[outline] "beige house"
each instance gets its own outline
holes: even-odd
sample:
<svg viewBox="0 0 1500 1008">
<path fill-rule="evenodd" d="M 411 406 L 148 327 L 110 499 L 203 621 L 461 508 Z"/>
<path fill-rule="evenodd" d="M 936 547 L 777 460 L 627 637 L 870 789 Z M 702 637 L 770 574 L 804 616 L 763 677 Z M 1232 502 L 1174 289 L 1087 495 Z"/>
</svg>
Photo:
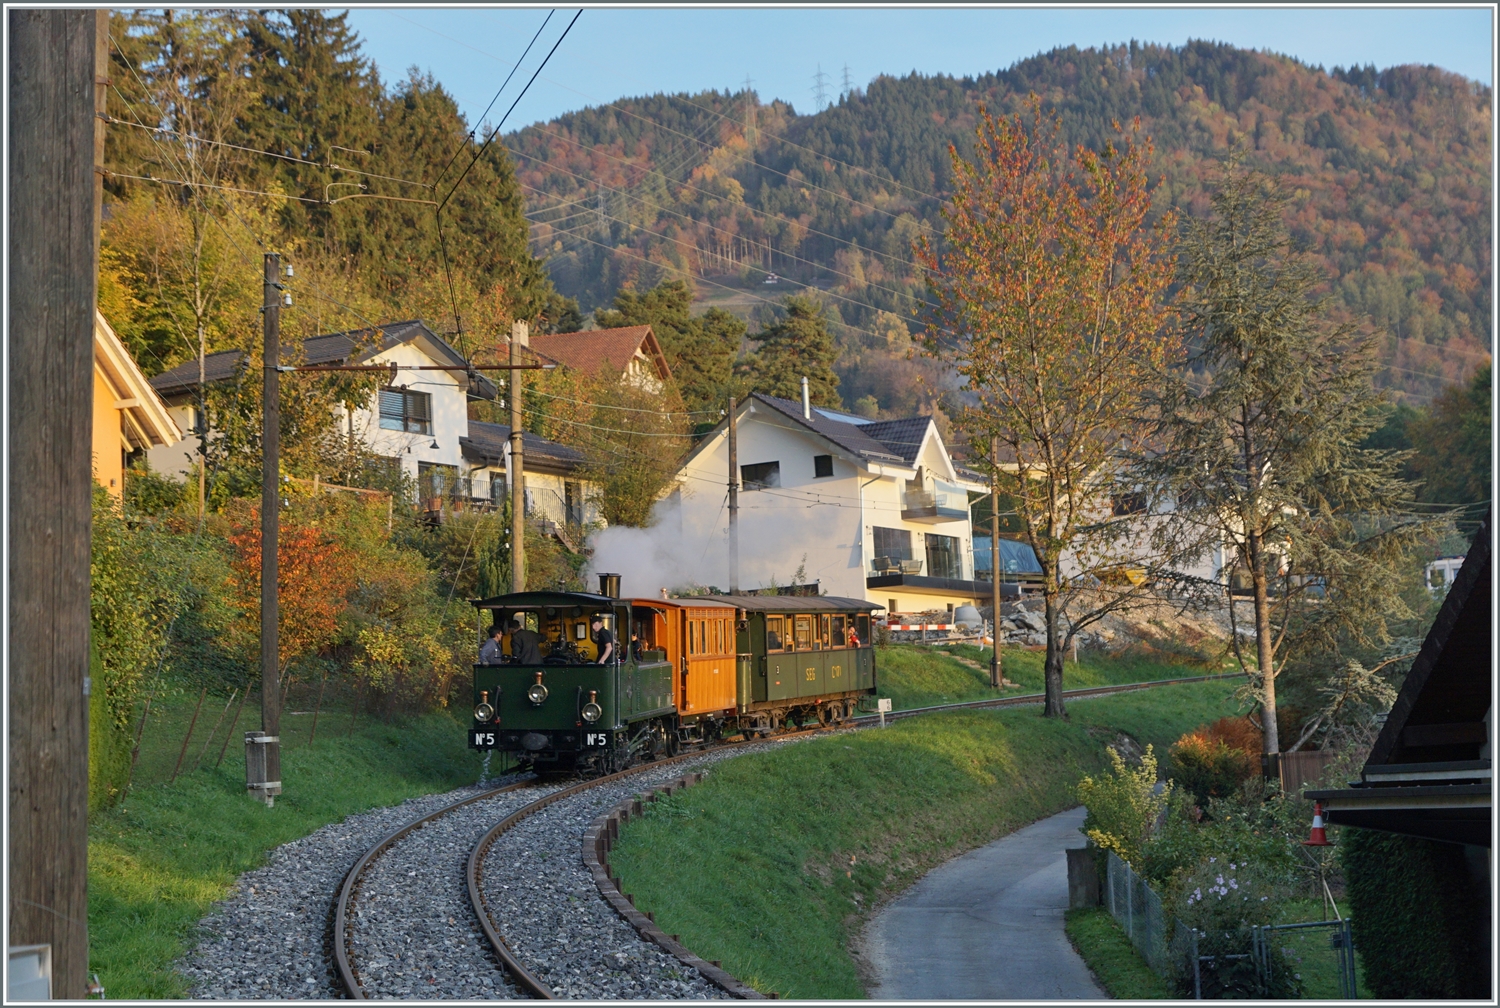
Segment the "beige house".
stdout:
<svg viewBox="0 0 1500 1008">
<path fill-rule="evenodd" d="M 96 311 L 94 325 L 94 340 L 92 443 L 93 473 L 96 480 L 118 499 L 123 495 L 124 473 L 132 453 L 168 448 L 182 440 L 182 431 L 169 413 L 167 406 L 153 389 L 123 344 L 102 315 Z"/>
<path fill-rule="evenodd" d="M 530 349 L 546 361 L 556 363 L 568 369 L 594 375 L 606 364 L 622 376 L 622 380 L 654 394 L 660 392 L 670 378 L 670 370 L 661 347 L 650 326 L 645 325 L 568 333 L 532 335 L 529 340 Z"/>
</svg>

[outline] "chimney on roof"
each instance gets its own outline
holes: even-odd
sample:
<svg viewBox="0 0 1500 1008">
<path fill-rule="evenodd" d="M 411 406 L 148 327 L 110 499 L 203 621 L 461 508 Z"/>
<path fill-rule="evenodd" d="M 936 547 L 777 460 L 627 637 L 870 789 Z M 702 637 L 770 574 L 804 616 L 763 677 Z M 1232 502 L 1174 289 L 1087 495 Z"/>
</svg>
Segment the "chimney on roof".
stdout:
<svg viewBox="0 0 1500 1008">
<path fill-rule="evenodd" d="M 801 379 L 802 403 L 803 413 L 804 419 L 810 420 L 811 416 L 809 388 L 808 378 L 804 375 Z"/>
</svg>

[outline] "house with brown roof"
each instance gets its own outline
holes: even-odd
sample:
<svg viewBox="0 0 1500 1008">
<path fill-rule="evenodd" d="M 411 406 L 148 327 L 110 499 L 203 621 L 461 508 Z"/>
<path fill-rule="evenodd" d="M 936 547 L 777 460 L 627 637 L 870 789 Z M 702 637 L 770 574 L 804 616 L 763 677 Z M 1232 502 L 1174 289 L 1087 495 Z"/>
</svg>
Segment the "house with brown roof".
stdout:
<svg viewBox="0 0 1500 1008">
<path fill-rule="evenodd" d="M 125 469 L 132 454 L 166 448 L 180 441 L 183 433 L 126 348 L 101 313 L 96 311 L 94 325 L 93 412 L 92 435 L 93 474 L 96 480 L 118 499 L 123 495 Z"/>
<path fill-rule="evenodd" d="M 530 349 L 546 361 L 590 375 L 597 374 L 606 364 L 626 382 L 653 393 L 659 393 L 672 376 L 666 358 L 650 325 L 642 325 L 580 332 L 531 335 L 529 342 Z"/>
</svg>

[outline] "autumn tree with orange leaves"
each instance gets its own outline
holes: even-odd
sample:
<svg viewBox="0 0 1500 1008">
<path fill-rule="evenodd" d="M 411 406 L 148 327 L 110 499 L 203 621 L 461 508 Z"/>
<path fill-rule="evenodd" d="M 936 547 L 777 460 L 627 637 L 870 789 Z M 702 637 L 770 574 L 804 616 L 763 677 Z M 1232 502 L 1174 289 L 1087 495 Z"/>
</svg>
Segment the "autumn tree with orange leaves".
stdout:
<svg viewBox="0 0 1500 1008">
<path fill-rule="evenodd" d="M 278 538 L 278 599 L 279 661 L 283 671 L 291 661 L 331 648 L 340 639 L 341 621 L 357 576 L 354 558 L 338 538 L 315 524 L 283 519 Z M 228 538 L 233 548 L 234 581 L 244 613 L 242 628 L 247 635 L 259 626 L 261 542 L 258 507 L 250 511 L 249 520 L 232 530 Z"/>
<path fill-rule="evenodd" d="M 1059 122 L 1034 95 L 1022 114 L 997 118 L 981 107 L 972 162 L 950 146 L 955 178 L 941 241 L 918 240 L 915 250 L 937 303 L 928 336 L 930 350 L 955 362 L 975 400 L 956 420 L 974 448 L 973 461 L 990 458 L 993 438 L 1000 446 L 996 478 L 1014 503 L 1018 518 L 1042 568 L 1046 626 L 1045 716 L 1065 717 L 1062 690 L 1064 651 L 1080 630 L 1146 594 L 1144 571 L 1161 559 L 1142 556 L 1142 537 L 1128 513 L 1136 507 L 1121 448 L 1141 424 L 1149 393 L 1173 346 L 1166 295 L 1172 275 L 1169 218 L 1147 225 L 1152 201 L 1145 170 L 1153 148 L 1133 128 L 1099 151 L 1064 147 Z"/>
</svg>

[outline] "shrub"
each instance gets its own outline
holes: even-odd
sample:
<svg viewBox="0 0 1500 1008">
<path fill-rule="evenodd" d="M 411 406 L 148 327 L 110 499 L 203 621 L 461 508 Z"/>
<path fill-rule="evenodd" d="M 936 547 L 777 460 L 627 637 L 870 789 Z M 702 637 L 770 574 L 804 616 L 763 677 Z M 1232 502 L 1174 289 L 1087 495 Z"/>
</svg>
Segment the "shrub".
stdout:
<svg viewBox="0 0 1500 1008">
<path fill-rule="evenodd" d="M 1467 865 L 1464 846 L 1351 827 L 1343 831 L 1338 851 L 1344 866 L 1354 937 L 1369 988 L 1379 999 L 1489 999 L 1488 883 L 1477 884 Z"/>
<path fill-rule="evenodd" d="M 1172 779 L 1180 786 L 1190 791 L 1200 808 L 1207 808 L 1211 799 L 1229 797 L 1245 781 L 1255 773 L 1263 742 L 1261 731 L 1246 716 L 1229 716 L 1185 734 L 1172 747 L 1168 754 Z"/>
<path fill-rule="evenodd" d="M 1302 991 L 1302 980 L 1292 951 L 1272 944 L 1269 974 L 1261 974 L 1252 958 L 1228 958 L 1250 954 L 1253 944 L 1252 928 L 1273 923 L 1276 911 L 1286 895 L 1282 879 L 1249 863 L 1211 855 L 1183 880 L 1174 908 L 1180 924 L 1198 931 L 1198 955 L 1218 957 L 1198 967 L 1203 999 L 1246 998 L 1298 999 Z M 1191 958 L 1186 959 L 1179 980 L 1181 993 L 1191 997 L 1195 990 Z"/>
<path fill-rule="evenodd" d="M 1209 737 L 1199 731 L 1182 736 L 1168 751 L 1172 779 L 1181 787 L 1190 792 L 1199 806 L 1206 809 L 1211 799 L 1229 797 L 1256 769 L 1253 757 L 1242 749 L 1232 747 L 1223 740 Z"/>
<path fill-rule="evenodd" d="M 1158 790 L 1158 766 L 1152 747 L 1148 743 L 1138 768 L 1131 769 L 1113 746 L 1107 750 L 1111 763 L 1111 774 L 1097 778 L 1085 776 L 1076 787 L 1077 798 L 1088 809 L 1083 832 L 1102 850 L 1112 850 L 1134 867 L 1142 864 L 1142 849 L 1171 798 L 1172 784 L 1168 782 Z"/>
</svg>

